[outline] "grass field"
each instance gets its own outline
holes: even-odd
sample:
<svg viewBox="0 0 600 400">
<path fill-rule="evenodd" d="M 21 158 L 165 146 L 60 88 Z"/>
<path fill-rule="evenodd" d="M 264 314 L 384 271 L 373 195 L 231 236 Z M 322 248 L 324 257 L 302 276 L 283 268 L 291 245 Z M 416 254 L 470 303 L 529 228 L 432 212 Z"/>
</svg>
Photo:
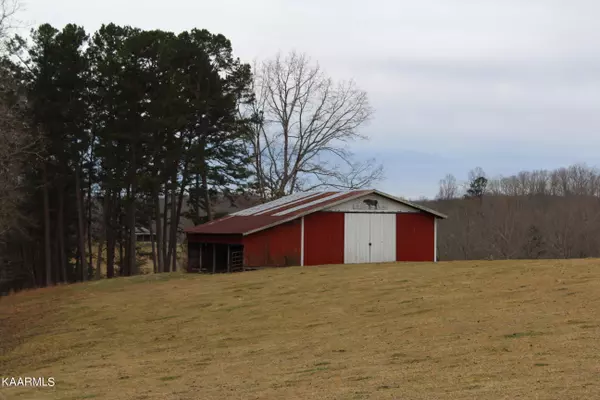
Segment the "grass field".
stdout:
<svg viewBox="0 0 600 400">
<path fill-rule="evenodd" d="M 178 274 L 145 276 L 27 292 L 0 300 L 0 375 L 55 377 L 55 388 L 0 388 L 0 399 L 370 399 L 594 399 L 600 391 L 600 260 L 565 261 L 459 262 L 455 263 L 292 268 L 216 276 Z"/>
</svg>

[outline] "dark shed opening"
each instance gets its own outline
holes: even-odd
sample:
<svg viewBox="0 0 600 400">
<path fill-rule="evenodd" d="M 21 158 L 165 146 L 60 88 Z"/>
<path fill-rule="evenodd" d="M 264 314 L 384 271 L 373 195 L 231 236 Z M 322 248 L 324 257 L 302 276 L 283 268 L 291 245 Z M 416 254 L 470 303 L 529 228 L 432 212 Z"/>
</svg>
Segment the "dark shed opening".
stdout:
<svg viewBox="0 0 600 400">
<path fill-rule="evenodd" d="M 204 243 L 192 242 L 188 244 L 188 272 L 215 273 L 225 273 L 243 271 L 243 245 L 237 244 L 211 243 Z"/>
</svg>

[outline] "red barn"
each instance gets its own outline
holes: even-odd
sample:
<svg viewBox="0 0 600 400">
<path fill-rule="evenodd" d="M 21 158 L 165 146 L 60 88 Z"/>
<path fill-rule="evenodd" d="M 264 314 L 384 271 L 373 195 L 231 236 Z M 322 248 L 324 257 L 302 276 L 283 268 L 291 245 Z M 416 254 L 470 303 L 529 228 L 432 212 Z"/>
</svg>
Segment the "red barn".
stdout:
<svg viewBox="0 0 600 400">
<path fill-rule="evenodd" d="M 374 190 L 357 190 L 345 192 L 317 192 L 299 193 L 234 213 L 226 217 L 186 230 L 188 245 L 188 270 L 193 271 L 223 272 L 246 268 L 289 266 L 305 266 L 329 264 L 377 263 L 405 261 L 421 262 L 432 262 L 437 260 L 437 220 L 447 217 L 435 211 Z"/>
</svg>

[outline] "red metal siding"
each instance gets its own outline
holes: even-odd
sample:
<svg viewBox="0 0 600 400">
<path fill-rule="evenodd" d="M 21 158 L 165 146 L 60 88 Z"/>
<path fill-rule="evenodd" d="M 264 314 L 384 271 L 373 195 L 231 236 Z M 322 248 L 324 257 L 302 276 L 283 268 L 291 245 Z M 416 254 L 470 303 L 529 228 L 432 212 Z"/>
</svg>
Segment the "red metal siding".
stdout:
<svg viewBox="0 0 600 400">
<path fill-rule="evenodd" d="M 426 261 L 430 262 L 434 261 L 434 241 L 435 229 L 434 225 L 435 217 L 422 213 L 401 213 L 397 214 L 396 227 L 396 257 L 397 261 L 416 262 Z"/>
<path fill-rule="evenodd" d="M 298 219 L 293 221 L 262 231 L 246 236 L 243 240 L 244 248 L 244 262 L 246 267 L 285 266 L 299 266 L 301 262 L 301 221 Z"/>
<path fill-rule="evenodd" d="M 304 217 L 304 264 L 307 266 L 315 265 L 344 264 L 344 213 L 337 213 L 319 212 Z"/>
</svg>

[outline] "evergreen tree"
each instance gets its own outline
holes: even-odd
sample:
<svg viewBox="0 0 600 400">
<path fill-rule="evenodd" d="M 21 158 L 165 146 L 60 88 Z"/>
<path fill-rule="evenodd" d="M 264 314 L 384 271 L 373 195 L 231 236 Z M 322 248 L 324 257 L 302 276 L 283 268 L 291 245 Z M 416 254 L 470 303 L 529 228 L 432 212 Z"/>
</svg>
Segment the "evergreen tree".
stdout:
<svg viewBox="0 0 600 400">
<path fill-rule="evenodd" d="M 488 181 L 486 177 L 480 176 L 472 180 L 467 191 L 466 198 L 481 198 L 485 195 Z"/>
<path fill-rule="evenodd" d="M 19 61 L 13 64 L 16 75 L 26 90 L 33 126 L 43 134 L 45 147 L 44 159 L 39 169 L 32 171 L 30 178 L 39 188 L 37 196 L 41 204 L 38 228 L 43 227 L 43 232 L 36 233 L 43 237 L 44 249 L 43 256 L 38 259 L 44 263 L 43 273 L 46 285 L 60 280 L 87 279 L 89 275 L 85 244 L 84 195 L 82 171 L 88 157 L 90 144 L 87 88 L 88 84 L 88 66 L 83 50 L 88 38 L 83 28 L 70 24 L 60 31 L 45 23 L 32 32 L 31 45 L 18 35 L 10 44 L 12 54 L 16 55 Z M 78 271 L 75 276 L 70 264 L 72 250 L 68 236 L 71 231 L 76 231 L 76 248 Z M 65 209 L 74 209 L 77 213 L 65 213 Z M 57 266 L 54 274 L 52 267 L 53 263 Z M 54 237 L 57 243 L 52 243 Z"/>
<path fill-rule="evenodd" d="M 249 183 L 248 159 L 244 145 L 248 122 L 239 116 L 239 106 L 252 100 L 250 67 L 234 58 L 230 42 L 223 35 L 215 35 L 205 30 L 194 30 L 177 35 L 159 30 L 148 31 L 112 24 L 102 26 L 90 39 L 82 28 L 70 24 L 60 30 L 46 24 L 33 31 L 30 41 L 17 36 L 11 43 L 11 52 L 17 58 L 5 59 L 4 63 L 25 91 L 31 124 L 44 138 L 41 164 L 29 163 L 24 174 L 28 196 L 23 209 L 32 217 L 23 236 L 23 253 L 31 256 L 24 264 L 32 265 L 37 286 L 62 281 L 86 280 L 91 276 L 93 241 L 97 244 L 96 277 L 100 277 L 101 255 L 106 247 L 106 276 L 139 274 L 135 227 L 139 223 L 150 227 L 157 236 L 152 250 L 155 272 L 171 271 L 177 267 L 177 243 L 183 203 L 187 194 L 196 216 L 204 212 L 210 220 L 214 215 L 212 204 L 215 198 L 244 192 Z"/>
</svg>

